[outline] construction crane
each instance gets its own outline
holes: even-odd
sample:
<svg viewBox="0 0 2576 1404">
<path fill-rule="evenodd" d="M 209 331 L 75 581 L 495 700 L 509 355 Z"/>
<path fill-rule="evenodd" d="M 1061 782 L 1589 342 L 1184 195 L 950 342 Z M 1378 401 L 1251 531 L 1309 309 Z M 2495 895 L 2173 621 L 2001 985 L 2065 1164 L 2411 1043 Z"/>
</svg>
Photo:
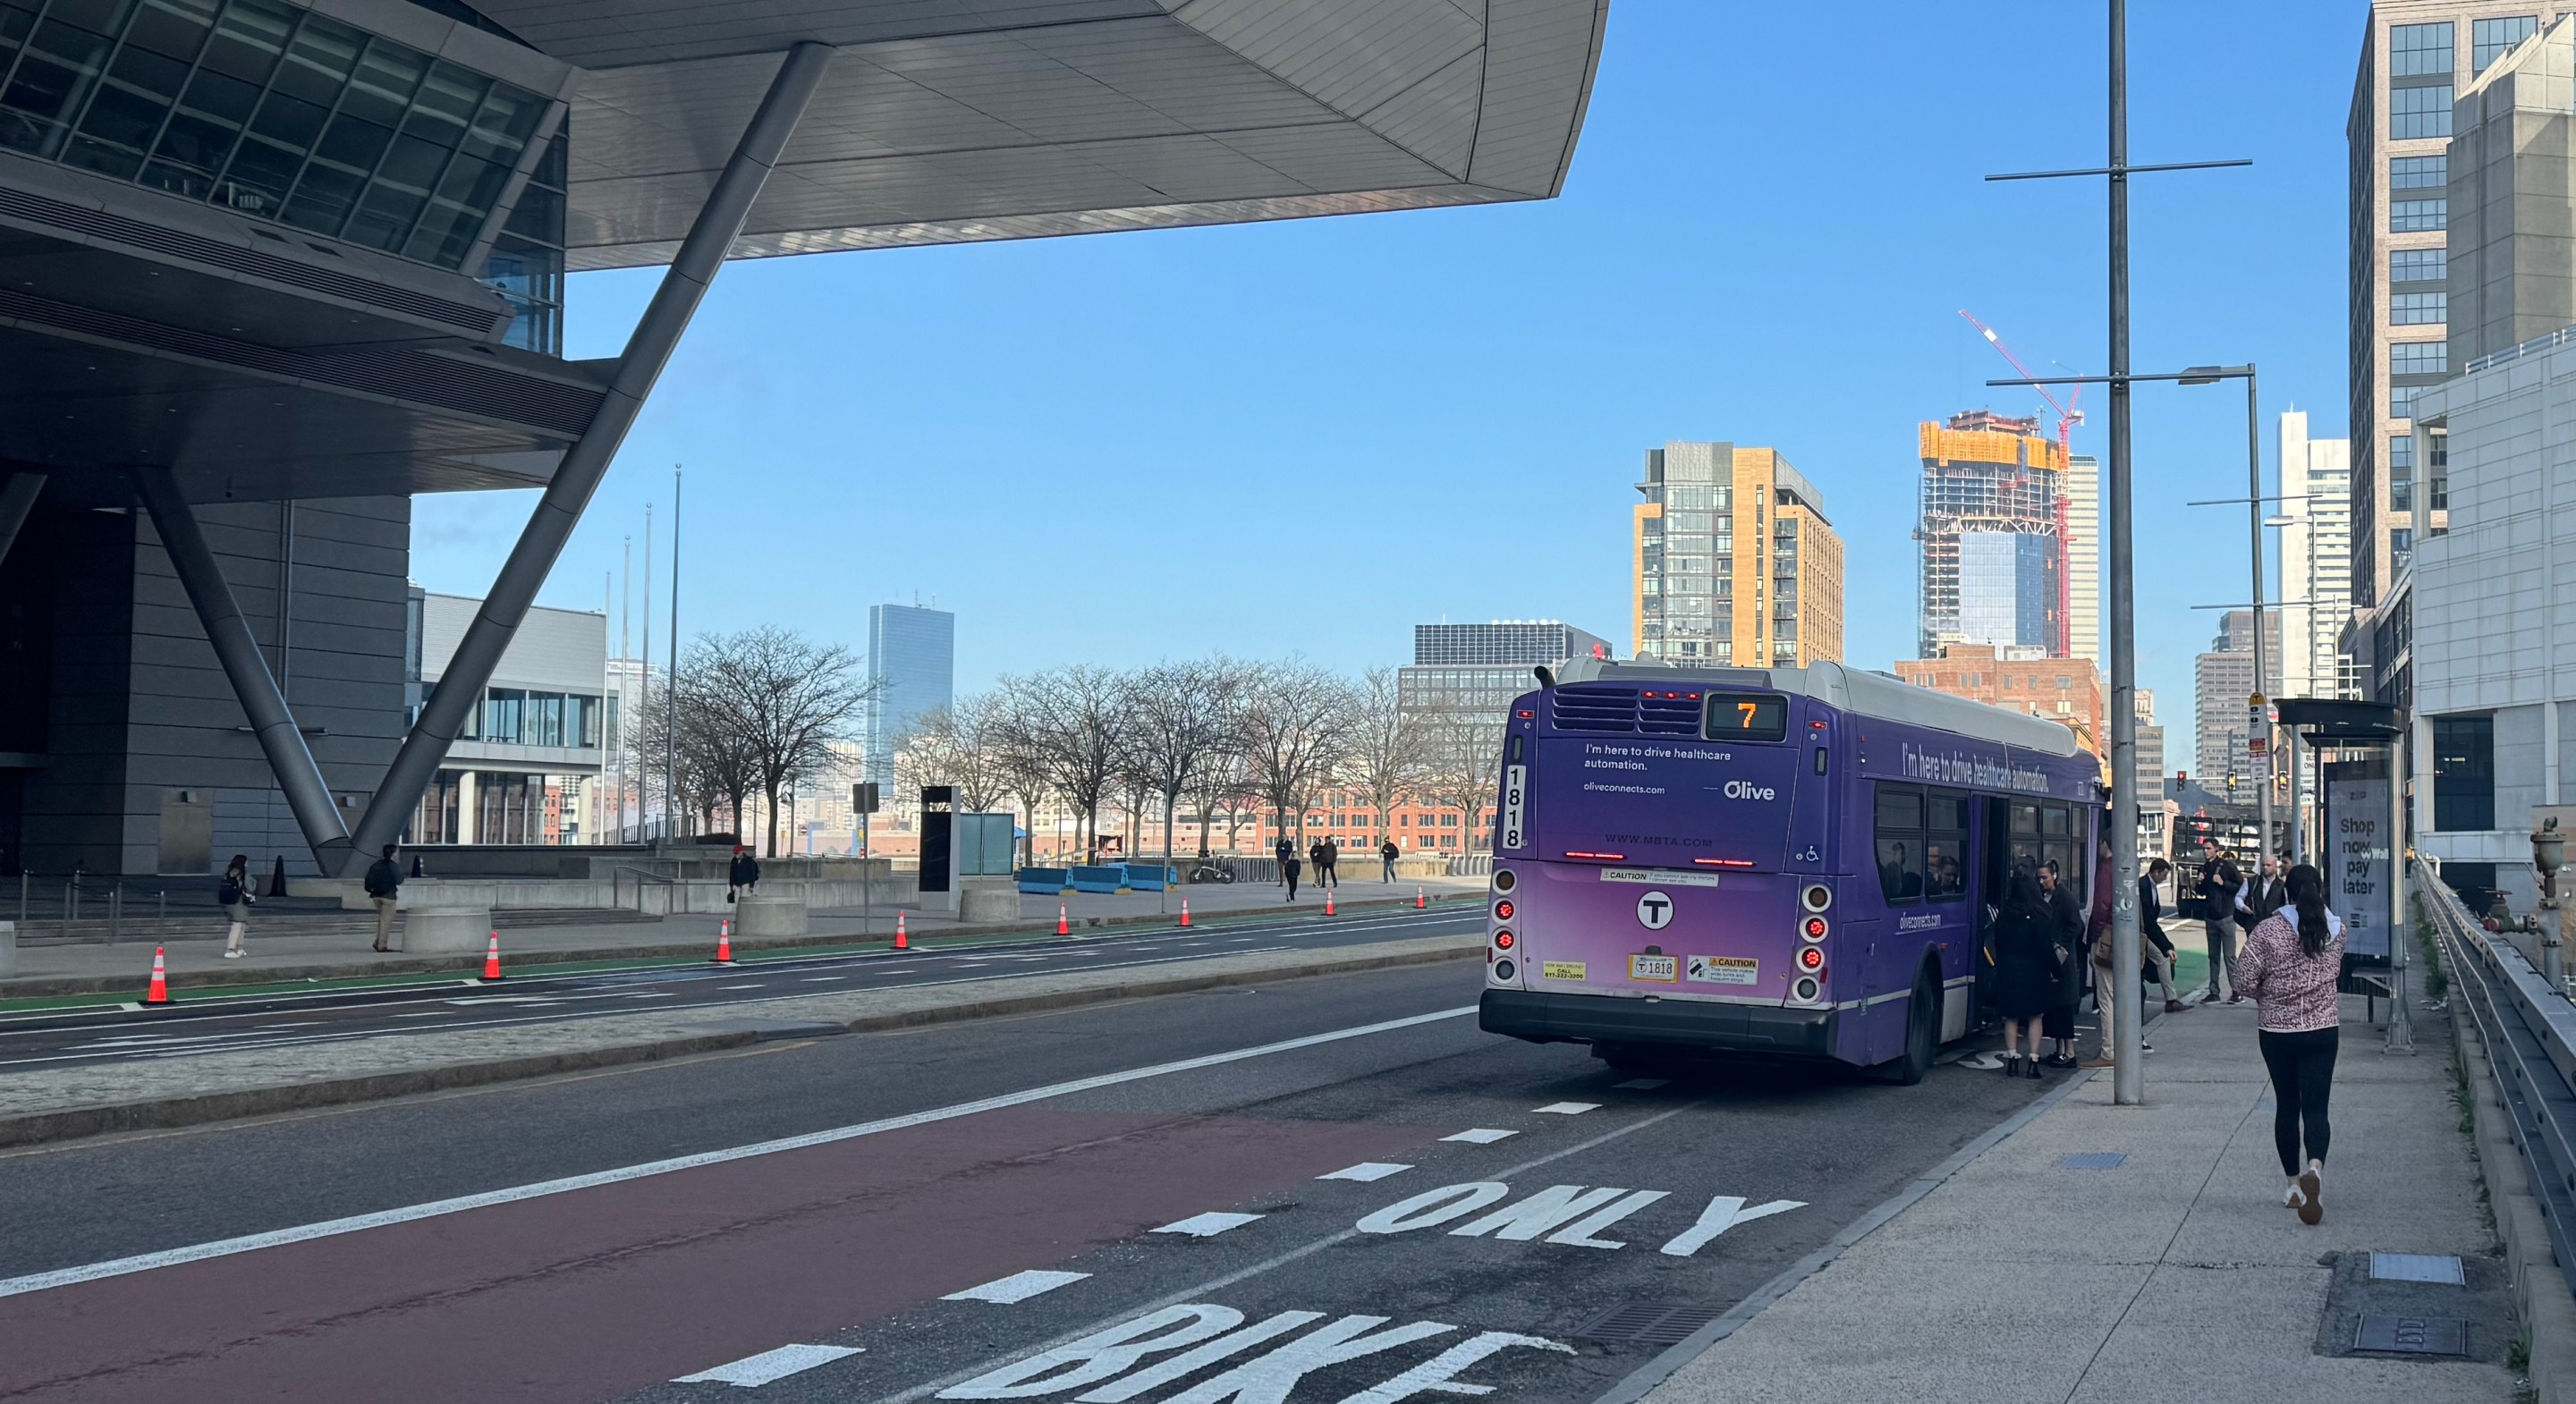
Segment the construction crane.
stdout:
<svg viewBox="0 0 2576 1404">
<path fill-rule="evenodd" d="M 2071 657 L 2071 535 L 2066 492 L 2061 488 L 2054 496 L 2058 546 L 2056 656 Z M 2033 383 L 2032 387 L 2057 415 L 2057 435 L 2065 468 L 2071 472 L 2071 428 L 2084 422 L 2084 414 L 2077 406 L 2083 387 L 2076 385 L 2065 401 L 2060 401 L 2048 385 Z M 2039 379 L 1994 332 L 1964 308 L 1957 312 L 2027 381 Z"/>
</svg>

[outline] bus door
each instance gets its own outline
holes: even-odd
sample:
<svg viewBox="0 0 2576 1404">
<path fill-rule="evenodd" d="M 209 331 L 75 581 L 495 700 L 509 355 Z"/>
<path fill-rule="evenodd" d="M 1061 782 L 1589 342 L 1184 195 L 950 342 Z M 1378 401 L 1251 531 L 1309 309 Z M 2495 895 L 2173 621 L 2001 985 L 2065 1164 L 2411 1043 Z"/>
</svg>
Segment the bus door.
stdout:
<svg viewBox="0 0 2576 1404">
<path fill-rule="evenodd" d="M 2042 858 L 2041 807 L 2037 802 L 1989 796 L 1979 801 L 1982 848 L 1978 864 L 1980 886 L 1975 896 L 1979 936 L 1977 971 L 1980 1010 L 1992 1008 L 1992 985 L 1996 970 L 1992 944 L 1994 919 L 2009 895 L 2011 874 L 2015 864 L 2026 864 L 2034 873 Z"/>
</svg>

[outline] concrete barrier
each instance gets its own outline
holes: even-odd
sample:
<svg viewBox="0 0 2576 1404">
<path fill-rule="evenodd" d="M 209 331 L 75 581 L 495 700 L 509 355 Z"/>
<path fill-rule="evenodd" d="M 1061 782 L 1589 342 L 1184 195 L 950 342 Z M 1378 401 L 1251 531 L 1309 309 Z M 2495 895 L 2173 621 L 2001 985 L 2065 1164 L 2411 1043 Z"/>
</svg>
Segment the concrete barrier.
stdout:
<svg viewBox="0 0 2576 1404">
<path fill-rule="evenodd" d="M 486 906 L 449 906 L 405 908 L 400 929 L 401 950 L 409 954 L 480 953 L 486 949 L 493 929 L 490 911 Z"/>
<path fill-rule="evenodd" d="M 1021 914 L 1020 891 L 1017 885 L 970 885 L 963 890 L 961 921 L 969 924 L 1017 922 Z"/>
<path fill-rule="evenodd" d="M 802 936 L 807 933 L 807 906 L 801 895 L 795 897 L 779 896 L 762 896 L 745 899 L 734 904 L 735 932 L 746 938 L 772 938 Z"/>
<path fill-rule="evenodd" d="M 18 962 L 16 924 L 13 920 L 0 920 L 0 977 L 7 977 L 15 974 Z"/>
</svg>

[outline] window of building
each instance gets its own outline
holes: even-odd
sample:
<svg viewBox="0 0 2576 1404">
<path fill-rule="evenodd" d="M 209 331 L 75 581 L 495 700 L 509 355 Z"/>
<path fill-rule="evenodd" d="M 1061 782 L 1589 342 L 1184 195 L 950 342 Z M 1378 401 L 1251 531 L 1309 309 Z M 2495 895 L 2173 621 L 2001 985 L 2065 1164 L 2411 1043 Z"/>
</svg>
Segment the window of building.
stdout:
<svg viewBox="0 0 2576 1404">
<path fill-rule="evenodd" d="M 2394 419 L 2411 419 L 2411 400 L 2415 387 L 2403 385 L 2395 385 L 2391 387 L 2389 415 Z"/>
<path fill-rule="evenodd" d="M 2439 375 L 2447 373 L 2447 341 L 2442 341 L 2392 343 L 2390 347 L 2390 368 L 2393 375 L 2413 375 L 2420 374 Z"/>
<path fill-rule="evenodd" d="M 2394 233 L 2427 232 L 2444 231 L 2447 226 L 2447 198 L 2391 201 L 2390 231 Z"/>
<path fill-rule="evenodd" d="M 2392 282 L 2441 282 L 2447 276 L 2447 248 L 2392 250 L 2390 254 L 2390 276 Z"/>
<path fill-rule="evenodd" d="M 2447 510 L 2447 489 L 2448 483 L 2447 428 L 2435 427 L 2426 431 L 2428 442 L 2428 507 L 2436 511 Z"/>
<path fill-rule="evenodd" d="M 2451 84 L 2396 89 L 2391 92 L 2390 135 L 2393 140 L 2446 139 L 2451 135 L 2453 96 Z"/>
<path fill-rule="evenodd" d="M 2472 20 L 2472 72 L 2481 72 L 2536 32 L 2538 20 L 2534 15 Z"/>
<path fill-rule="evenodd" d="M 492 688 L 487 691 L 484 710 L 483 740 L 503 744 L 518 744 L 521 740 L 527 695 L 523 690 Z"/>
<path fill-rule="evenodd" d="M 2396 77 L 2441 74 L 2446 75 L 2453 71 L 2454 24 L 2448 21 L 2391 26 L 2390 35 L 2390 74 Z"/>
<path fill-rule="evenodd" d="M 2447 314 L 2447 292 L 2393 292 L 2390 298 L 2390 323 L 2394 326 L 2427 325 L 2445 323 Z"/>
<path fill-rule="evenodd" d="M 2393 190 L 2442 189 L 2447 185 L 2447 155 L 2430 155 L 2391 158 L 2389 187 Z"/>
<path fill-rule="evenodd" d="M 2392 528 L 2389 534 L 2392 559 L 2392 569 L 2402 569 L 2411 555 L 2413 531 L 2409 528 Z"/>
<path fill-rule="evenodd" d="M 2495 825 L 2492 715 L 2470 715 L 2432 718 L 2434 811 L 2432 827 L 2437 831 L 2471 831 L 2492 829 Z"/>
</svg>

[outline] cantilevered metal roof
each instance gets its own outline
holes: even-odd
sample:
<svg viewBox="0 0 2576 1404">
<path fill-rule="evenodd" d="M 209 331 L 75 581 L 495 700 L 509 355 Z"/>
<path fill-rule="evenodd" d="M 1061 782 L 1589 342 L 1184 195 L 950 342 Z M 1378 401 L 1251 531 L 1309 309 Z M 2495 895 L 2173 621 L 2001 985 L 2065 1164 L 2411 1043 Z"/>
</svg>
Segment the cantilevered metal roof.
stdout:
<svg viewBox="0 0 2576 1404">
<path fill-rule="evenodd" d="M 536 48 L 583 69 L 572 111 L 571 265 L 577 270 L 667 262 L 789 44 L 814 39 L 841 52 L 753 213 L 735 253 L 750 256 L 1191 225 L 1551 197 L 1562 186 L 1589 94 L 1608 0 L 477 0 L 477 9 Z"/>
</svg>

